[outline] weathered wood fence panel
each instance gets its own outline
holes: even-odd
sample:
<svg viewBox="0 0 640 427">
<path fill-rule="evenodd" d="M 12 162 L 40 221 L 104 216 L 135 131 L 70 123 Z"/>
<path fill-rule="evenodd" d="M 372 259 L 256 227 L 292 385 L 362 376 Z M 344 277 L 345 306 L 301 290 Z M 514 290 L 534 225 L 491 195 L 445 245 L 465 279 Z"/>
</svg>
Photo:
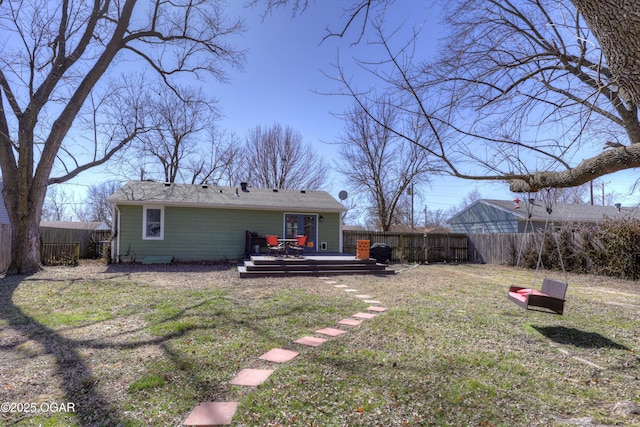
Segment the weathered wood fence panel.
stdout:
<svg viewBox="0 0 640 427">
<path fill-rule="evenodd" d="M 539 236 L 539 233 L 486 233 L 484 234 L 469 234 L 469 262 L 474 263 L 481 263 L 501 265 L 515 265 L 516 259 L 522 248 L 529 247 L 532 240 Z"/>
<path fill-rule="evenodd" d="M 7 270 L 11 262 L 11 241 L 12 237 L 11 226 L 8 224 L 0 224 L 0 272 L 3 272 Z"/>
<path fill-rule="evenodd" d="M 71 243 L 40 243 L 40 251 L 41 261 L 43 265 L 77 265 L 80 257 L 80 242 L 75 242 Z"/>
<path fill-rule="evenodd" d="M 378 243 L 384 243 L 393 248 L 392 261 L 397 262 L 419 262 L 467 262 L 468 258 L 467 241 L 467 236 L 463 234 L 441 233 L 400 233 L 351 230 L 343 230 L 343 253 L 356 254 L 356 249 L 357 240 L 369 240 L 371 245 Z"/>
<path fill-rule="evenodd" d="M 41 242 L 46 243 L 79 243 L 79 254 L 80 258 L 96 258 L 101 256 L 101 241 L 108 240 L 110 232 L 108 231 L 79 229 L 69 229 L 41 227 L 40 232 L 41 238 Z"/>
</svg>

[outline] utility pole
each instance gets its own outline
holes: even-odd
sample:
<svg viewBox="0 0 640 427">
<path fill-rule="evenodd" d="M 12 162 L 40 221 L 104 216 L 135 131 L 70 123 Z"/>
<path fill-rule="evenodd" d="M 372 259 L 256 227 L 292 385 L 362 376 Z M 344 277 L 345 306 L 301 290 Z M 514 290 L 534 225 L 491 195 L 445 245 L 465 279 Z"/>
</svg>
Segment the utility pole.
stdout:
<svg viewBox="0 0 640 427">
<path fill-rule="evenodd" d="M 415 231 L 414 222 L 414 185 L 412 181 L 410 190 L 411 194 L 411 230 L 412 232 Z"/>
<path fill-rule="evenodd" d="M 427 206 L 425 203 L 424 210 L 424 224 L 425 230 L 428 226 L 428 220 L 427 216 L 428 210 L 427 211 Z"/>
</svg>

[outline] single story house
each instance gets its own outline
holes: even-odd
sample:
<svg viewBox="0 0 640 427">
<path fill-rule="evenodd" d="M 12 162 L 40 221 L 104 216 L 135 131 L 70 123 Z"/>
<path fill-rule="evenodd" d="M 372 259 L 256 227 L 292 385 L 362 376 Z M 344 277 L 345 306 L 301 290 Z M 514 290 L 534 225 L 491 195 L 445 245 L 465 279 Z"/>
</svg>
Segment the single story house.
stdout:
<svg viewBox="0 0 640 427">
<path fill-rule="evenodd" d="M 547 222 L 550 229 L 557 228 L 569 223 L 596 224 L 608 218 L 612 219 L 633 217 L 640 219 L 640 213 L 638 209 L 619 206 L 599 206 L 583 204 L 552 204 L 552 212 L 549 214 L 544 203 L 537 201 L 532 203 L 523 201 L 488 200 L 482 199 L 473 203 L 452 217 L 449 221 L 452 233 L 520 233 L 534 229 L 544 229 Z M 529 212 L 532 216 L 528 222 Z"/>
<path fill-rule="evenodd" d="M 107 199 L 113 207 L 113 216 L 111 256 L 113 260 L 122 260 L 127 257 L 137 260 L 157 258 L 187 261 L 203 260 L 218 261 L 243 259 L 259 245 L 264 252 L 264 236 L 270 234 L 288 238 L 303 234 L 307 236 L 306 251 L 311 252 L 342 252 L 341 214 L 346 209 L 326 191 L 255 188 L 243 183 L 237 187 L 228 187 L 209 185 L 191 185 L 142 181 L 130 181 Z"/>
</svg>

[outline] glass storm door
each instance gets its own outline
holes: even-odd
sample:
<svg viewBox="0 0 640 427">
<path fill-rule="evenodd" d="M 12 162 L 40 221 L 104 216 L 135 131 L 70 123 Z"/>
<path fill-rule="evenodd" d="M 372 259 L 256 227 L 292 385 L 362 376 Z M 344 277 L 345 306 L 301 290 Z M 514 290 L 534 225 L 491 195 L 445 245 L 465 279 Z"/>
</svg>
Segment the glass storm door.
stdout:
<svg viewBox="0 0 640 427">
<path fill-rule="evenodd" d="M 285 238 L 290 239 L 298 235 L 304 235 L 307 237 L 306 246 L 306 250 L 311 251 L 316 251 L 316 225 L 317 217 L 316 215 L 300 214 L 285 214 Z"/>
</svg>

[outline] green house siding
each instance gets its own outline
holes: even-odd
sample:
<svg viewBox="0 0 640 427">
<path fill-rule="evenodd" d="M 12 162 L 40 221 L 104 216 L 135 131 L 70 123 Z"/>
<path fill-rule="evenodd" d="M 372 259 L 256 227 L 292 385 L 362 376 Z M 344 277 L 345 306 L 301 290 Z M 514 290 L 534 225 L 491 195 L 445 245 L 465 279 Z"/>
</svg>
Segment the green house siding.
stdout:
<svg viewBox="0 0 640 427">
<path fill-rule="evenodd" d="M 340 237 L 341 233 L 340 228 L 340 213 L 321 213 L 324 219 L 322 222 L 318 222 L 318 245 L 319 245 L 323 242 L 327 242 L 327 252 L 338 252 L 340 249 Z M 321 247 L 316 248 L 319 252 Z"/>
<path fill-rule="evenodd" d="M 168 206 L 164 207 L 164 238 L 160 240 L 143 240 L 143 206 L 119 205 L 120 217 L 120 255 L 124 256 L 128 254 L 138 259 L 148 256 L 172 256 L 178 260 L 238 260 L 244 258 L 245 246 L 245 233 L 248 229 L 261 235 L 270 234 L 282 235 L 284 213 L 277 211 L 243 210 L 229 209 L 182 207 Z M 324 221 L 318 224 L 318 240 L 327 242 L 327 251 L 339 251 L 339 214 L 323 213 Z"/>
</svg>

